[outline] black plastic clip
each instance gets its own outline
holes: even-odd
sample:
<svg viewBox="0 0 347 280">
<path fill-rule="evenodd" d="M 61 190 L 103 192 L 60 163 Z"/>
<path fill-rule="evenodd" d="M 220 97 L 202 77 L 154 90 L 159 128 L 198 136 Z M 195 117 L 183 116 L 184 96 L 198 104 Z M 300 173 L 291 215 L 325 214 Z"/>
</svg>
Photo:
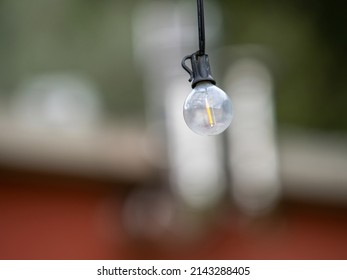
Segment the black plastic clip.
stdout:
<svg viewBox="0 0 347 280">
<path fill-rule="evenodd" d="M 190 82 L 192 82 L 192 88 L 196 88 L 195 87 L 199 82 L 208 81 L 212 83 L 212 84 L 216 84 L 216 83 L 211 74 L 210 66 L 208 56 L 207 54 L 200 55 L 199 52 L 193 53 L 195 54 L 185 56 L 182 61 L 181 64 L 184 70 L 186 70 L 190 76 L 189 81 Z M 189 58 L 191 62 L 191 70 L 186 64 L 186 62 Z"/>
</svg>

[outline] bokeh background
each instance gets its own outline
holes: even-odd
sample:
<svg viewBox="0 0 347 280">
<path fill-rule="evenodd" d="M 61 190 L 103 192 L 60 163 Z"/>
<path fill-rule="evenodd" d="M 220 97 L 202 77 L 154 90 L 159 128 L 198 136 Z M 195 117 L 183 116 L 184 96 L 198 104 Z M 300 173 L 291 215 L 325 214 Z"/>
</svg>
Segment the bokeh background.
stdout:
<svg viewBox="0 0 347 280">
<path fill-rule="evenodd" d="M 185 125 L 182 114 L 182 103 L 191 90 L 187 75 L 180 65 L 182 57 L 198 50 L 195 0 L 144 0 L 140 1 L 102 0 L 40 0 L 24 1 L 0 0 L 0 259 L 347 259 L 347 247 L 347 62 L 346 3 L 338 0 L 273 1 L 223 0 L 205 1 L 207 47 L 214 76 L 221 87 L 230 94 L 234 108 L 234 120 L 227 132 L 217 137 L 202 137 L 194 135 Z"/>
</svg>

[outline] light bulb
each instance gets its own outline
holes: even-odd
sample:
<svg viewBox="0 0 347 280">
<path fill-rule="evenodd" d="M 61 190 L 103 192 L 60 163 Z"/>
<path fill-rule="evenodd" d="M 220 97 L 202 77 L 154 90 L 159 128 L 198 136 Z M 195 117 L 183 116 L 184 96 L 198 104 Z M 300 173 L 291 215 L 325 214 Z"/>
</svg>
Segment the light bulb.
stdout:
<svg viewBox="0 0 347 280">
<path fill-rule="evenodd" d="M 200 135 L 216 135 L 221 133 L 228 128 L 232 120 L 232 107 L 230 99 L 226 93 L 219 88 L 208 81 L 202 81 L 197 84 L 193 90 L 188 96 L 185 101 L 183 111 L 184 119 L 189 128 L 194 132 Z"/>
</svg>

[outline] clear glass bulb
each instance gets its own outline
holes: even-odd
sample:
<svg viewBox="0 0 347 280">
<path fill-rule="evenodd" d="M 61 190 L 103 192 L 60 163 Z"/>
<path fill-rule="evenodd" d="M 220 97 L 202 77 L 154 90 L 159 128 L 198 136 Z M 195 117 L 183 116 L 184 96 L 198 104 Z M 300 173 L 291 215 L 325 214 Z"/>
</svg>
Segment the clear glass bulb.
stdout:
<svg viewBox="0 0 347 280">
<path fill-rule="evenodd" d="M 228 128 L 232 120 L 232 107 L 230 99 L 226 93 L 216 86 L 209 82 L 200 82 L 187 97 L 184 104 L 183 113 L 185 121 L 189 128 L 194 132 L 200 135 L 216 135 L 221 133 Z"/>
</svg>

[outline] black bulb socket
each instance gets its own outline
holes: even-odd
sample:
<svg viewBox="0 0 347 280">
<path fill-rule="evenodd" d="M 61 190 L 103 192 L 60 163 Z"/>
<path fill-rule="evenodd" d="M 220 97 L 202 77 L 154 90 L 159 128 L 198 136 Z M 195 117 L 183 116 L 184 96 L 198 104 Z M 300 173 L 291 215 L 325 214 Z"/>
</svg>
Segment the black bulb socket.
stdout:
<svg viewBox="0 0 347 280">
<path fill-rule="evenodd" d="M 185 57 L 182 61 L 182 67 L 190 74 L 190 78 L 189 81 L 192 82 L 192 88 L 195 88 L 198 83 L 203 82 L 211 82 L 215 86 L 216 82 L 212 76 L 211 73 L 209 59 L 207 54 L 200 55 L 199 53 L 195 53 L 193 54 Z M 185 63 L 186 59 L 187 60 L 190 59 L 191 63 L 191 70 Z"/>
</svg>

